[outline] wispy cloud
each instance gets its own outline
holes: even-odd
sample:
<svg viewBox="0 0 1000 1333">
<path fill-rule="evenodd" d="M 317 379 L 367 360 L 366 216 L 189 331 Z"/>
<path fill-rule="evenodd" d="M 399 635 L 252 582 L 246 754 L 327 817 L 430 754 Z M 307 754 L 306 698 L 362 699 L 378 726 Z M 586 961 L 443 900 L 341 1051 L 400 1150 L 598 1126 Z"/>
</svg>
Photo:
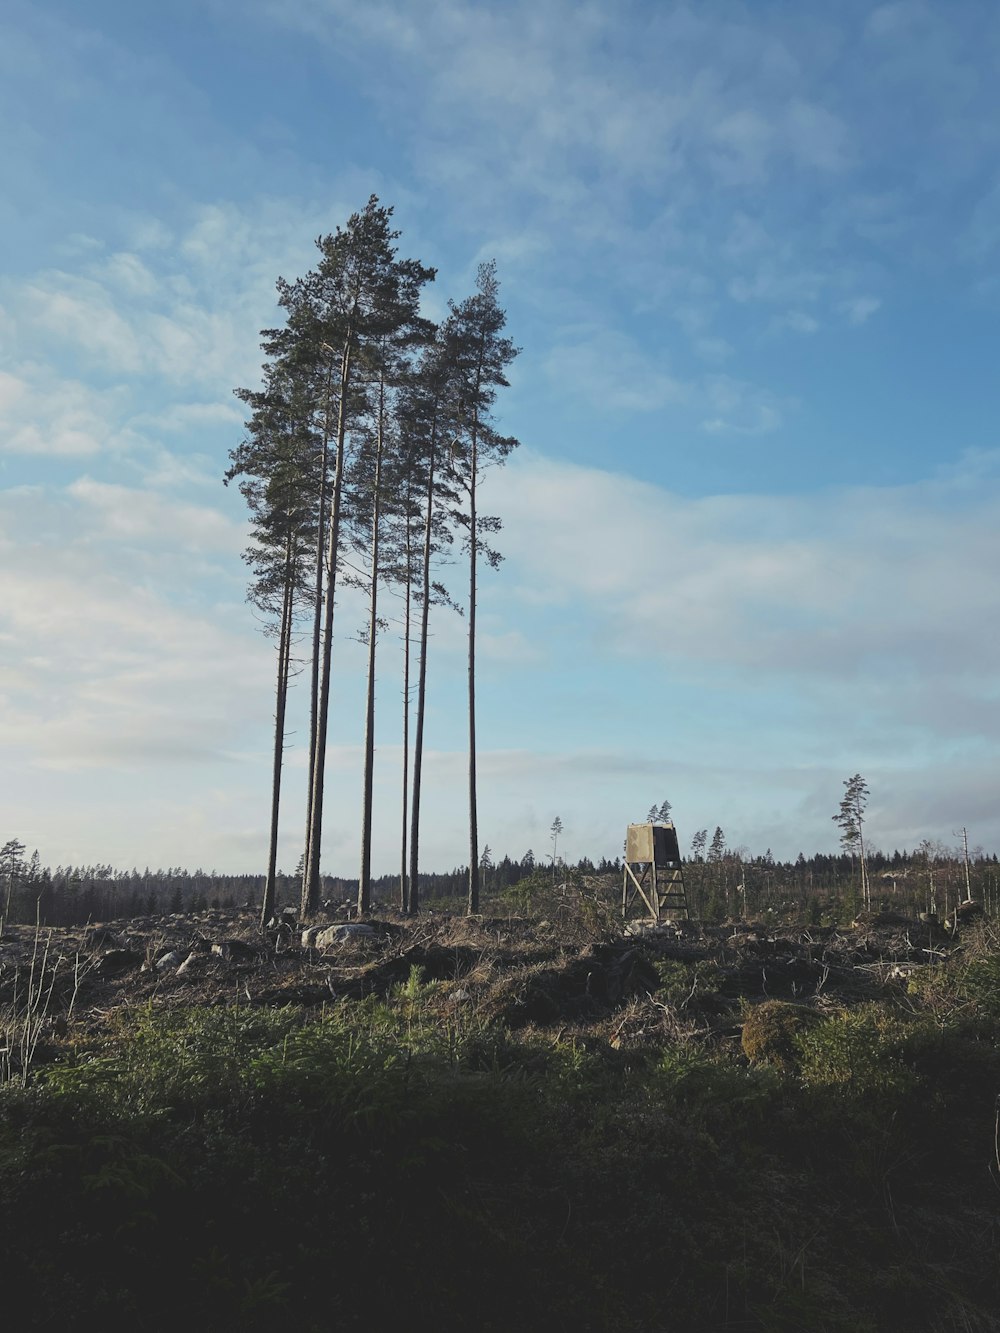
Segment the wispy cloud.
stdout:
<svg viewBox="0 0 1000 1333">
<path fill-rule="evenodd" d="M 881 300 L 874 297 L 860 295 L 842 303 L 839 308 L 846 316 L 851 324 L 859 325 L 864 323 L 879 310 L 882 304 Z"/>
<path fill-rule="evenodd" d="M 660 361 L 625 334 L 613 331 L 585 331 L 580 329 L 572 340 L 555 344 L 546 357 L 546 370 L 550 379 L 565 389 L 584 395 L 592 405 L 605 412 L 620 410 L 650 412 L 688 400 L 691 389 L 671 374 L 663 356 Z"/>
<path fill-rule="evenodd" d="M 603 249 L 616 257 L 611 280 L 640 290 L 649 247 L 663 240 L 644 218 L 651 195 L 672 201 L 674 242 L 685 269 L 703 274 L 717 287 L 701 243 L 750 199 L 762 202 L 771 216 L 790 172 L 815 176 L 815 190 L 836 189 L 857 161 L 857 127 L 829 92 L 829 81 L 815 76 L 824 61 L 801 30 L 679 7 L 627 6 L 627 15 L 558 3 L 481 8 L 450 0 L 425 5 L 418 24 L 405 5 L 389 0 L 360 7 L 337 0 L 299 0 L 265 11 L 276 24 L 298 26 L 342 56 L 345 45 L 394 105 L 406 99 L 414 153 L 433 182 L 449 186 L 462 175 L 478 179 L 476 194 L 462 198 L 461 208 L 479 226 L 489 217 L 530 230 L 558 228 L 571 251 Z M 819 264 L 820 254 L 804 225 L 796 230 L 803 253 Z M 740 299 L 749 299 L 757 287 L 747 286 Z"/>
<path fill-rule="evenodd" d="M 247 530 L 245 523 L 235 521 L 213 506 L 184 503 L 169 499 L 156 492 L 96 481 L 83 476 L 68 487 L 66 492 L 83 507 L 83 520 L 91 519 L 90 537 L 102 540 L 125 541 L 142 544 L 144 551 L 151 552 L 164 545 L 183 546 L 186 553 L 217 551 L 226 552 L 235 559 L 246 542 Z"/>
<path fill-rule="evenodd" d="M 232 549 L 231 533 L 222 517 L 127 494 L 124 489 L 81 482 L 62 495 L 36 490 L 3 494 L 4 534 L 0 549 L 5 571 L 5 595 L 0 614 L 0 633 L 18 652 L 0 671 L 0 685 L 10 705 L 4 743 L 19 748 L 29 764 L 66 769 L 139 767 L 222 754 L 236 746 L 247 716 L 266 696 L 270 652 L 235 606 L 220 617 L 204 587 L 199 607 L 195 583 L 205 575 L 203 553 L 214 546 Z M 242 662 L 238 680 L 231 669 L 235 659 Z"/>
<path fill-rule="evenodd" d="M 0 452 L 40 456 L 85 457 L 107 449 L 122 449 L 128 444 L 120 419 L 123 395 L 115 390 L 97 390 L 78 380 L 61 378 L 42 366 L 28 365 L 17 366 L 17 373 L 0 370 Z"/>
<path fill-rule="evenodd" d="M 3 285 L 8 352 L 76 366 L 115 382 L 143 377 L 169 386 L 173 396 L 179 384 L 211 398 L 213 411 L 237 383 L 254 381 L 259 366 L 258 332 L 276 319 L 275 280 L 282 271 L 294 276 L 310 267 L 314 257 L 313 238 L 344 219 L 333 202 L 319 206 L 259 199 L 249 204 L 190 204 L 184 225 L 171 232 L 142 217 L 127 221 L 132 248 L 105 252 L 88 246 L 77 252 L 72 268 L 49 269 L 22 280 L 8 278 Z"/>
<path fill-rule="evenodd" d="M 704 380 L 704 393 L 707 409 L 713 414 L 702 421 L 702 429 L 711 434 L 763 435 L 775 430 L 782 424 L 785 414 L 795 404 L 790 400 L 782 400 L 751 385 L 728 376 L 714 375 Z"/>
<path fill-rule="evenodd" d="M 588 400 L 628 414 L 664 413 L 719 440 L 754 439 L 781 431 L 809 398 L 757 353 L 763 341 L 823 334 L 824 356 L 832 360 L 880 316 L 891 320 L 900 275 L 948 267 L 958 286 L 977 291 L 988 260 L 998 97 L 984 74 L 982 53 L 998 38 L 1000 20 L 979 6 L 966 24 L 924 4 L 886 5 L 861 16 L 814 8 L 798 23 L 777 9 L 746 17 L 719 7 L 628 4 L 614 12 L 568 4 L 483 6 L 440 0 L 422 6 L 418 22 L 403 0 L 353 5 L 344 0 L 295 0 L 258 7 L 258 19 L 275 31 L 305 32 L 329 61 L 348 61 L 407 150 L 415 182 L 413 215 L 454 235 L 488 237 L 491 250 L 505 255 L 505 293 L 516 311 L 561 327 L 541 333 L 547 385 L 574 384 Z M 956 218 L 951 197 L 933 189 L 938 174 L 961 184 L 972 207 Z M 727 371 L 713 383 L 705 368 Z M 442 219 L 438 198 L 452 201 Z"/>
<path fill-rule="evenodd" d="M 793 404 L 737 378 L 717 373 L 681 378 L 671 372 L 668 352 L 645 349 L 632 337 L 613 331 L 579 331 L 573 339 L 560 341 L 548 353 L 544 367 L 550 382 L 569 402 L 583 402 L 608 418 L 622 412 L 641 414 L 663 413 L 665 409 L 681 409 L 699 419 L 701 429 L 711 434 L 760 435 L 776 430 Z M 724 348 L 714 350 L 724 356 Z"/>
<path fill-rule="evenodd" d="M 640 645 L 689 679 L 706 670 L 751 673 L 758 687 L 790 680 L 815 697 L 854 692 L 855 715 L 879 715 L 890 728 L 906 725 L 925 735 L 999 736 L 991 645 L 981 628 L 1000 618 L 1000 594 L 990 573 L 1000 556 L 1000 489 L 995 482 L 957 488 L 949 478 L 910 487 L 850 489 L 811 496 L 719 496 L 689 501 L 655 485 L 525 456 L 489 482 L 497 503 L 505 513 L 511 564 L 520 573 L 520 553 L 531 552 L 531 584 L 545 586 L 556 600 L 583 601 L 598 620 L 616 627 L 616 643 Z"/>
</svg>

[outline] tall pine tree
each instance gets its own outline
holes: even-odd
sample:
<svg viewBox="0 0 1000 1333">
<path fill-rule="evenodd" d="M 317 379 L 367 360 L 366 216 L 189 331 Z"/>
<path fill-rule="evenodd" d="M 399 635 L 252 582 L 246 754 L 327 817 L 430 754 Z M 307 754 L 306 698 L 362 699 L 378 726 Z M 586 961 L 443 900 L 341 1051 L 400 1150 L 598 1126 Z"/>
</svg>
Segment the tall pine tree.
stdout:
<svg viewBox="0 0 1000 1333">
<path fill-rule="evenodd" d="M 401 903 L 404 910 L 415 914 L 419 909 L 419 847 L 426 704 L 430 607 L 436 602 L 455 606 L 443 585 L 433 578 L 433 559 L 453 541 L 448 516 L 458 500 L 447 461 L 459 431 L 458 369 L 455 357 L 456 341 L 451 330 L 453 316 L 439 331 L 434 343 L 426 348 L 401 403 L 401 428 L 406 461 L 407 512 L 403 577 L 406 583 L 404 695 L 404 838 L 404 867 L 401 877 Z M 409 710 L 409 633 L 412 581 L 417 583 L 414 594 L 420 610 L 417 657 L 416 709 L 407 871 L 405 865 L 408 728 Z M 411 516 L 417 519 L 418 533 L 410 535 Z"/>
<path fill-rule="evenodd" d="M 225 476 L 226 484 L 238 477 L 240 491 L 247 502 L 251 519 L 251 541 L 243 556 L 252 573 L 247 599 L 265 615 L 265 631 L 277 639 L 277 672 L 269 847 L 261 916 L 262 926 L 274 912 L 277 852 L 287 696 L 291 674 L 293 625 L 297 605 L 307 591 L 305 573 L 316 521 L 313 443 L 309 428 L 309 402 L 301 381 L 279 365 L 271 367 L 264 392 L 236 391 L 251 411 L 244 440 L 230 455 L 231 465 Z"/>
<path fill-rule="evenodd" d="M 501 436 L 493 424 L 493 410 L 498 389 L 509 386 L 505 371 L 519 351 L 503 333 L 507 316 L 498 303 L 499 286 L 494 261 L 479 266 L 475 293 L 459 305 L 451 307 L 450 334 L 460 396 L 462 417 L 459 437 L 452 452 L 454 475 L 464 495 L 464 507 L 455 511 L 468 557 L 468 705 L 469 873 L 467 910 L 470 915 L 479 911 L 480 875 L 476 740 L 476 627 L 479 560 L 484 559 L 495 568 L 501 558 L 486 539 L 501 528 L 499 518 L 479 514 L 478 493 L 482 474 L 489 466 L 502 463 L 519 442 L 514 438 Z"/>
</svg>

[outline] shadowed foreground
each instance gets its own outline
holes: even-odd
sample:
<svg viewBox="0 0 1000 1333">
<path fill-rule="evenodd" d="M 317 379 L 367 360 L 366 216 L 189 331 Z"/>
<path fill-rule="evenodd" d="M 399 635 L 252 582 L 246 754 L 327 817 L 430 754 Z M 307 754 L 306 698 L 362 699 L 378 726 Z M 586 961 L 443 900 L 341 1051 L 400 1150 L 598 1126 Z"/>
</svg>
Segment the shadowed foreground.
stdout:
<svg viewBox="0 0 1000 1333">
<path fill-rule="evenodd" d="M 234 922 L 175 918 L 156 926 L 145 952 L 121 931 L 49 942 L 50 997 L 28 1044 L 29 1017 L 10 985 L 17 938 L 4 937 L 0 991 L 7 1012 L 7 1080 L 0 1099 L 0 1240 L 26 1328 L 352 1329 L 425 1322 L 439 1329 L 998 1330 L 998 1204 L 994 1099 L 1000 1087 L 1000 960 L 990 928 L 926 946 L 895 926 L 811 935 L 727 929 L 624 938 L 598 919 L 542 922 L 510 918 L 376 923 L 376 931 L 319 953 L 288 937 L 265 944 Z M 189 969 L 155 966 L 172 942 Z M 61 948 L 76 966 L 53 967 Z"/>
</svg>

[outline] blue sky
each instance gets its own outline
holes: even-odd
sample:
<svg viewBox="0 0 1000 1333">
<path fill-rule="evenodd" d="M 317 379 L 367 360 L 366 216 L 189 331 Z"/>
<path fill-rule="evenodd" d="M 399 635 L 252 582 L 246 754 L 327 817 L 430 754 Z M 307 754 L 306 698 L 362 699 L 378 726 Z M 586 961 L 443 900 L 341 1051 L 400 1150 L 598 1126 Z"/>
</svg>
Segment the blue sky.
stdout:
<svg viewBox="0 0 1000 1333">
<path fill-rule="evenodd" d="M 553 816 L 562 817 L 566 857 L 616 855 L 627 822 L 668 796 L 685 846 L 698 827 L 722 825 L 730 845 L 783 855 L 834 847 L 842 779 L 860 770 L 871 784 L 870 838 L 889 850 L 969 828 L 971 843 L 1000 847 L 997 756 L 1000 279 L 1000 12 L 990 3 L 520 3 L 305 0 L 10 4 L 0 21 L 0 235 L 0 704 L 0 838 L 19 836 L 47 861 L 259 869 L 265 848 L 273 653 L 244 604 L 244 513 L 220 479 L 242 424 L 232 388 L 256 382 L 259 330 L 275 321 L 274 280 L 310 267 L 314 242 L 376 194 L 395 207 L 403 251 L 439 268 L 427 313 L 469 293 L 479 261 L 496 256 L 511 334 L 522 349 L 499 412 L 523 446 L 486 491 L 504 521 L 502 570 L 482 581 L 481 838 L 497 851 L 545 853 Z M 428 867 L 449 868 L 465 859 L 462 622 L 442 615 L 436 624 L 425 840 Z M 353 874 L 358 853 L 361 649 L 346 639 L 338 650 L 326 870 Z M 399 645 L 388 637 L 380 666 L 376 871 L 397 865 Z M 305 724 L 293 715 L 282 864 L 299 859 Z"/>
</svg>

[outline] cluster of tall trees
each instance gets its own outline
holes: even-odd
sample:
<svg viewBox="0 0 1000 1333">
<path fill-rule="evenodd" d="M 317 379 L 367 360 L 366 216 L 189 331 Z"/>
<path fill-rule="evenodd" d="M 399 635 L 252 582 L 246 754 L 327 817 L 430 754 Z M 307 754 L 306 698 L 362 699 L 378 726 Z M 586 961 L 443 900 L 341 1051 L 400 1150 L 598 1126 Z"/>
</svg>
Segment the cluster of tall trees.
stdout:
<svg viewBox="0 0 1000 1333">
<path fill-rule="evenodd" d="M 347 585 L 361 590 L 367 608 L 361 637 L 368 644 L 358 909 L 370 910 L 377 649 L 386 624 L 381 599 L 388 584 L 401 592 L 403 608 L 402 826 L 400 844 L 400 906 L 411 913 L 419 908 L 419 851 L 430 615 L 434 604 L 459 604 L 435 574 L 442 552 L 457 547 L 464 559 L 468 644 L 469 812 L 468 911 L 478 911 L 480 887 L 476 771 L 476 612 L 478 571 L 501 560 L 491 541 L 501 521 L 480 511 L 480 482 L 485 469 L 504 460 L 518 442 L 495 429 L 495 398 L 518 351 L 505 335 L 495 264 L 480 265 L 475 290 L 436 325 L 421 314 L 421 294 L 436 272 L 418 261 L 399 257 L 389 209 L 373 195 L 363 210 L 317 242 L 319 262 L 305 277 L 276 284 L 285 324 L 261 334 L 266 358 L 261 388 L 236 390 L 249 412 L 243 441 L 231 452 L 226 482 L 237 480 L 251 513 L 252 539 L 245 556 L 251 571 L 248 599 L 263 613 L 278 648 L 270 839 L 262 918 L 274 911 L 286 708 L 297 633 L 305 626 L 309 665 L 309 754 L 301 896 L 302 915 L 313 915 L 320 901 L 327 740 L 331 714 L 335 613 L 338 591 Z"/>
</svg>

